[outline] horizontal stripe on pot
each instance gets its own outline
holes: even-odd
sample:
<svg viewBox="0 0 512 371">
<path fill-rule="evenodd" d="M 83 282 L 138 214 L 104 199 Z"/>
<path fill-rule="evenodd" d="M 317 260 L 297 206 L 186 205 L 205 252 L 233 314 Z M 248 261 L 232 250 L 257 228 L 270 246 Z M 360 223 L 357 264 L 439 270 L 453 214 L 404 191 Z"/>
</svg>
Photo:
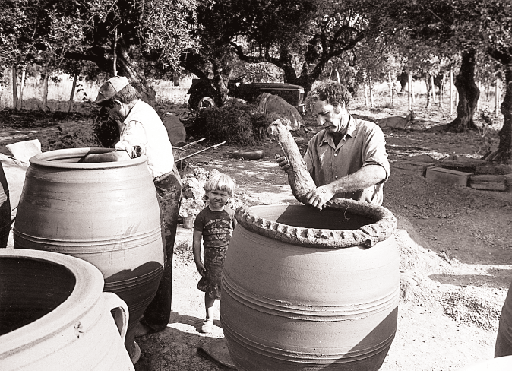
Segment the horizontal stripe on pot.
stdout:
<svg viewBox="0 0 512 371">
<path fill-rule="evenodd" d="M 330 208 L 320 211 L 306 205 L 266 205 L 236 210 L 238 224 L 229 245 L 223 272 L 221 307 L 221 319 L 231 357 L 239 370 L 313 370 L 326 368 L 341 370 L 379 370 L 396 333 L 399 295 L 399 253 L 393 235 L 396 230 L 396 219 L 386 208 L 350 200 L 337 200 Z"/>
</svg>

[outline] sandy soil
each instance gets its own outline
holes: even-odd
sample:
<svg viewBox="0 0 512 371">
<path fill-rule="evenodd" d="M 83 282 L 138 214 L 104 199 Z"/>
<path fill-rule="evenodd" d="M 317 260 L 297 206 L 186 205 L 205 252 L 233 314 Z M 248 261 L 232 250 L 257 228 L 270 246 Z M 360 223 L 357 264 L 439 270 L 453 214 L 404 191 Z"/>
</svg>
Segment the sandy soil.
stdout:
<svg viewBox="0 0 512 371">
<path fill-rule="evenodd" d="M 395 214 L 399 221 L 399 229 L 395 237 L 400 247 L 402 296 L 399 308 L 398 332 L 381 369 L 385 371 L 398 370 L 456 370 L 493 357 L 499 317 L 512 275 L 511 239 L 512 235 L 512 193 L 481 191 L 429 182 L 421 175 L 421 166 L 412 164 L 415 160 L 453 156 L 476 156 L 482 141 L 480 133 L 453 134 L 420 130 L 387 129 L 385 131 L 392 168 L 391 177 L 385 186 L 385 206 Z M 191 251 L 192 231 L 179 226 L 174 264 L 173 311 L 167 331 L 137 339 L 143 354 L 136 366 L 137 371 L 183 370 L 221 370 L 227 369 L 197 350 L 198 346 L 223 337 L 217 309 L 214 334 L 206 336 L 198 332 L 204 313 L 201 293 L 195 288 L 199 277 L 193 264 Z M 272 159 L 279 148 L 275 143 L 268 142 L 259 149 L 264 149 L 267 156 L 257 161 L 236 160 L 230 157 L 230 153 L 238 148 L 223 146 L 193 157 L 187 162 L 188 170 L 200 167 L 210 170 L 215 168 L 234 177 L 238 184 L 237 197 L 248 205 L 295 202 L 285 178 Z M 14 207 L 21 188 L 24 169 L 4 159 L 3 163 L 8 179 Z M 12 142 L 45 135 L 56 135 L 56 128 L 50 125 L 40 130 L 32 128 L 33 133 L 19 135 L 19 128 L 1 127 L 2 133 L 13 133 Z M 402 113 L 397 111 L 353 109 L 356 115 L 377 119 Z M 422 122 L 432 122 L 428 127 L 437 125 L 444 117 L 434 118 L 425 114 Z M 304 144 L 312 132 L 302 133 L 295 138 L 300 145 Z M 308 126 L 313 132 L 315 126 Z"/>
</svg>

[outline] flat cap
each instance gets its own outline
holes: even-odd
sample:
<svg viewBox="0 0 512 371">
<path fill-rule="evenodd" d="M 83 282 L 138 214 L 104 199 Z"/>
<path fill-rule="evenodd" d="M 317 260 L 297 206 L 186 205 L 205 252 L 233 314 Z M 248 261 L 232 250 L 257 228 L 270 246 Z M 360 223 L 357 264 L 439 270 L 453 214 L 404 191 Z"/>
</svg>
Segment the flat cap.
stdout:
<svg viewBox="0 0 512 371">
<path fill-rule="evenodd" d="M 125 77 L 119 76 L 115 76 L 106 81 L 100 88 L 98 95 L 95 101 L 96 104 L 99 104 L 112 98 L 116 95 L 116 93 L 123 89 L 123 88 L 129 84 L 129 80 Z"/>
</svg>

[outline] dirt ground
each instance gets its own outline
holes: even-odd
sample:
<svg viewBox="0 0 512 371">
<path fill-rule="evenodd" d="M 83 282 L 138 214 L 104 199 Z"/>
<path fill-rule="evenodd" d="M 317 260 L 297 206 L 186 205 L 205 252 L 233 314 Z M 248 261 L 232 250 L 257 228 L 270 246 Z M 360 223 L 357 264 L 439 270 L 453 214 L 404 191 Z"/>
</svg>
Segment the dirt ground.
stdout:
<svg viewBox="0 0 512 371">
<path fill-rule="evenodd" d="M 395 237 L 400 247 L 401 261 L 401 299 L 399 309 L 398 330 L 381 370 L 434 371 L 457 370 L 493 357 L 499 316 L 512 276 L 512 193 L 483 191 L 429 182 L 422 175 L 420 162 L 454 156 L 477 157 L 482 143 L 481 132 L 452 134 L 432 129 L 447 121 L 445 117 L 425 113 L 417 116 L 417 123 L 407 130 L 384 128 L 391 167 L 391 176 L 385 186 L 385 206 L 398 217 L 399 227 Z M 199 351 L 198 346 L 223 337 L 217 302 L 216 327 L 212 336 L 197 332 L 204 317 L 202 293 L 195 288 L 199 278 L 191 254 L 192 231 L 179 225 L 175 249 L 174 268 L 173 311 L 166 331 L 137 339 L 142 351 L 142 357 L 135 367 L 136 371 L 189 370 L 222 370 L 227 369 Z M 273 160 L 274 154 L 281 151 L 276 143 L 269 141 L 257 148 L 265 150 L 265 158 L 255 161 L 231 158 L 230 153 L 240 148 L 225 146 L 204 152 L 188 159 L 186 171 L 199 167 L 209 170 L 216 169 L 233 177 L 237 184 L 236 198 L 249 205 L 295 202 L 286 179 Z M 7 153 L 4 146 L 14 141 L 55 136 L 58 123 L 47 123 L 42 127 L 23 128 L 1 125 L 0 153 Z M 24 169 L 3 158 L 14 206 L 21 191 Z M 389 109 L 371 110 L 357 107 L 351 111 L 356 115 L 376 120 L 393 115 L 405 115 L 402 111 Z M 309 119 L 305 130 L 296 135 L 296 142 L 302 147 L 317 129 Z M 90 119 L 75 119 L 64 124 L 78 127 L 90 124 Z"/>
</svg>

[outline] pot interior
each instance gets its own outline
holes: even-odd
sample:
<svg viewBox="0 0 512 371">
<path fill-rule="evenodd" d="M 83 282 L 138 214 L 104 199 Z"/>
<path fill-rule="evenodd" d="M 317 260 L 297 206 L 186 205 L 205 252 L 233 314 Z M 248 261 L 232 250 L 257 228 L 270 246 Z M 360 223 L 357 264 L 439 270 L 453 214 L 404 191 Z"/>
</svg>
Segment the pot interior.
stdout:
<svg viewBox="0 0 512 371">
<path fill-rule="evenodd" d="M 310 206 L 300 205 L 264 205 L 252 207 L 250 211 L 255 215 L 268 220 L 295 227 L 335 230 L 355 230 L 369 224 L 377 222 L 376 216 L 357 214 L 343 208 L 327 208 L 323 210 L 316 209 Z"/>
<path fill-rule="evenodd" d="M 33 258 L 17 257 L 0 257 L 0 336 L 34 322 L 59 306 L 71 295 L 76 283 L 76 279 L 73 273 L 64 266 L 50 262 Z"/>
</svg>

